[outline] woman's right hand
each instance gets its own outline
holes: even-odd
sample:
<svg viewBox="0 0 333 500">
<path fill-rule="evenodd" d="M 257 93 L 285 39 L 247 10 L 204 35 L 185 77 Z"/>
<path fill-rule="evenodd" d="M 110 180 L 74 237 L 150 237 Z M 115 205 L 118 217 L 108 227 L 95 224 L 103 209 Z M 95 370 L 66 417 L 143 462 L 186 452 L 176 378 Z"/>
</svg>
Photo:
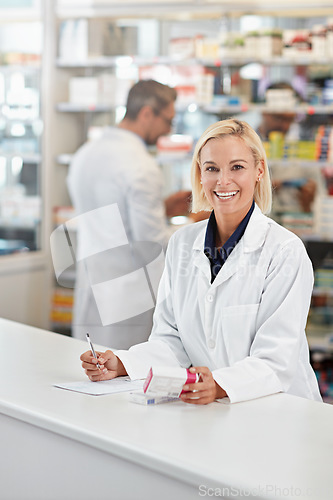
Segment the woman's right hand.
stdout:
<svg viewBox="0 0 333 500">
<path fill-rule="evenodd" d="M 112 352 L 113 351 L 108 350 L 104 352 L 105 353 L 97 351 L 97 359 L 93 357 L 91 351 L 87 351 L 80 356 L 80 360 L 82 361 L 82 367 L 85 371 L 86 374 L 91 381 L 98 381 L 109 380 L 115 378 L 119 376 L 127 375 L 126 369 L 123 364 L 117 356 Z M 96 367 L 99 362 L 100 368 Z"/>
</svg>

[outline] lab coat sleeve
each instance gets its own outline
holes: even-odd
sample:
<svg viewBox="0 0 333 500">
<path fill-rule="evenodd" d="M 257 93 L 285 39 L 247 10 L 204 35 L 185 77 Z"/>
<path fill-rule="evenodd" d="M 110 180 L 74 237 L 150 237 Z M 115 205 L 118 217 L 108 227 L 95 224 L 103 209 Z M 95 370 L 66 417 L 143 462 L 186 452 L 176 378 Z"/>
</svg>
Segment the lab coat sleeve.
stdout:
<svg viewBox="0 0 333 500">
<path fill-rule="evenodd" d="M 213 375 L 214 379 L 227 393 L 231 403 L 252 399 L 287 390 L 291 386 L 302 343 L 304 339 L 306 322 L 309 309 L 313 284 L 313 272 L 310 260 L 301 241 L 296 239 L 292 239 L 285 243 L 281 249 L 273 257 L 267 273 L 261 301 L 259 305 L 256 326 L 256 333 L 251 346 L 249 356 L 229 367 L 214 370 Z"/>
<path fill-rule="evenodd" d="M 125 367 L 127 372 L 131 379 L 137 379 L 146 377 L 151 366 L 180 366 L 188 368 L 191 364 L 190 360 L 184 348 L 180 338 L 174 316 L 171 278 L 172 272 L 172 255 L 174 250 L 173 239 L 172 237 L 168 248 L 165 267 L 159 286 L 157 298 L 157 303 L 154 315 L 154 322 L 152 332 L 147 342 L 133 346 L 127 351 L 114 351 Z"/>
</svg>

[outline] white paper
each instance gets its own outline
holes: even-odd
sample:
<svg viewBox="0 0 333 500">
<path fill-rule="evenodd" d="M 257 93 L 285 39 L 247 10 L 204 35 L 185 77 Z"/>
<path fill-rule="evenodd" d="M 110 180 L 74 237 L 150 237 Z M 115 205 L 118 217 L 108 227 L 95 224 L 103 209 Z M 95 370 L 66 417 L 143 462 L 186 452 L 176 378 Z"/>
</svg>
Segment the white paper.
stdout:
<svg viewBox="0 0 333 500">
<path fill-rule="evenodd" d="M 85 381 L 72 382 L 66 383 L 54 384 L 54 386 L 60 388 L 76 392 L 92 395 L 103 395 L 116 393 L 137 390 L 142 389 L 144 381 L 142 380 L 131 380 L 127 377 L 121 377 L 106 381 L 93 382 L 89 380 Z"/>
</svg>

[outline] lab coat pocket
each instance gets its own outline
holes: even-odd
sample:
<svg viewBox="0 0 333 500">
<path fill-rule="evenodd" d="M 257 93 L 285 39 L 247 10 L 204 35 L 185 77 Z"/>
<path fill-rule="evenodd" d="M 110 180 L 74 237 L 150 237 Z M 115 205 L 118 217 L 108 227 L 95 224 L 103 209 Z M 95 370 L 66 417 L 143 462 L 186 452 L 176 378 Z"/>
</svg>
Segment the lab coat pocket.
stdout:
<svg viewBox="0 0 333 500">
<path fill-rule="evenodd" d="M 256 331 L 256 321 L 259 304 L 251 304 L 249 305 L 243 305 L 231 306 L 222 308 L 222 323 L 223 335 L 230 365 L 245 358 L 250 355 L 250 350 Z"/>
</svg>

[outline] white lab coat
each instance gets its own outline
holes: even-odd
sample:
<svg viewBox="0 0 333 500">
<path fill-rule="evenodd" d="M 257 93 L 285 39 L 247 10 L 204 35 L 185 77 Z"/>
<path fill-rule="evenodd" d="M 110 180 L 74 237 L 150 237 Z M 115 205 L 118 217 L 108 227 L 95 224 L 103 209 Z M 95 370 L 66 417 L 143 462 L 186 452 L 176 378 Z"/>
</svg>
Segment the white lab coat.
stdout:
<svg viewBox="0 0 333 500">
<path fill-rule="evenodd" d="M 95 210 L 117 204 L 128 242 L 151 242 L 162 249 L 166 247 L 170 234 L 167 224 L 162 193 L 163 187 L 163 177 L 159 167 L 148 151 L 142 139 L 134 133 L 118 128 L 106 128 L 101 138 L 83 145 L 74 156 L 67 179 L 67 184 L 76 215 L 89 214 L 89 217 L 79 218 L 78 237 L 76 253 L 77 265 L 74 309 L 72 331 L 74 337 L 83 339 L 88 330 L 94 342 L 109 346 L 125 349 L 136 343 L 146 341 L 151 333 L 154 302 L 149 306 L 140 303 L 140 294 L 136 289 L 141 286 L 137 281 L 125 290 L 121 278 L 136 268 L 129 264 L 131 250 L 112 241 L 114 230 L 112 217 L 107 218 L 107 212 Z M 119 278 L 118 293 L 124 293 L 123 301 L 124 307 L 134 294 L 132 309 L 137 309 L 138 314 L 128 313 L 127 319 L 106 324 L 101 317 L 102 312 L 112 308 L 112 294 L 104 293 L 102 283 L 98 299 L 92 294 L 92 284 L 114 279 Z M 159 276 L 154 278 L 157 283 L 163 270 L 163 265 Z M 156 254 L 156 249 L 151 252 Z"/>
<path fill-rule="evenodd" d="M 261 213 L 260 209 L 256 206 L 244 234 L 211 285 L 210 262 L 203 252 L 207 220 L 178 230 L 170 241 L 167 253 L 166 265 L 160 285 L 153 330 L 148 342 L 133 347 L 128 351 L 116 351 L 117 356 L 122 360 L 131 378 L 145 378 L 151 365 L 207 366 L 212 372 L 215 380 L 227 393 L 231 403 L 260 397 L 281 391 L 310 399 L 321 400 L 315 375 L 310 365 L 305 330 L 313 283 L 312 267 L 303 244 L 299 238 Z"/>
</svg>

